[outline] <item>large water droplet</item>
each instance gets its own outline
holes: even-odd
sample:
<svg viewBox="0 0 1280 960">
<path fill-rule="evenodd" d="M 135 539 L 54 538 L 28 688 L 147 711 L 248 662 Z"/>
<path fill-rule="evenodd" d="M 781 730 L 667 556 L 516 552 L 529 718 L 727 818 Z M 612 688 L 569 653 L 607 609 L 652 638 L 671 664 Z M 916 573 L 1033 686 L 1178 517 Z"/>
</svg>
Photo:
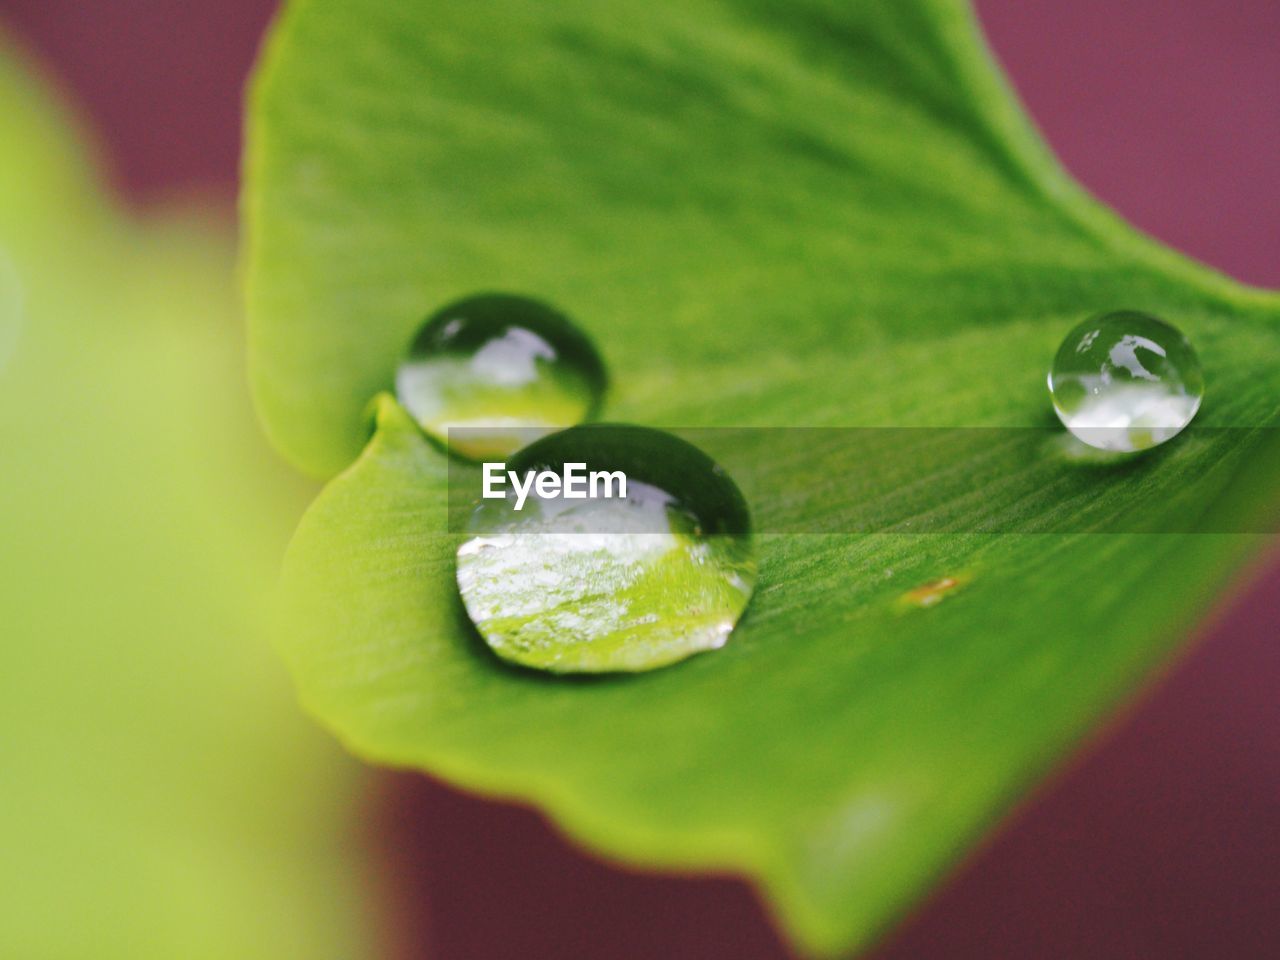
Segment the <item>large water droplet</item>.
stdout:
<svg viewBox="0 0 1280 960">
<path fill-rule="evenodd" d="M 1057 415 L 1070 432 L 1086 444 L 1106 451 L 1129 452 L 1150 448 L 1171 439 L 1192 420 L 1202 400 L 1204 385 L 1200 363 L 1188 340 L 1174 327 L 1155 317 L 1135 311 L 1116 311 L 1095 316 L 1074 328 L 1064 340 L 1055 357 L 1047 382 Z"/>
<path fill-rule="evenodd" d="M 457 557 L 457 581 L 466 610 L 482 637 L 499 656 L 525 666 L 563 673 L 649 670 L 725 644 L 755 588 L 756 565 L 747 506 L 735 483 L 710 458 L 689 443 L 661 431 L 633 426 L 594 425 L 574 428 L 542 438 L 521 451 L 506 465 L 518 478 L 548 470 L 561 474 L 566 463 L 585 464 L 586 472 L 623 471 L 627 479 L 626 498 L 539 499 L 534 492 L 518 511 L 513 497 L 480 501 Z"/>
<path fill-rule="evenodd" d="M 397 398 L 429 436 L 447 445 L 449 429 L 466 428 L 465 437 L 454 436 L 451 452 L 472 459 L 504 456 L 548 432 L 582 422 L 594 412 L 604 391 L 604 365 L 591 340 L 562 314 L 537 300 L 515 295 L 485 294 L 459 300 L 434 314 L 417 333 L 395 376 Z"/>
</svg>

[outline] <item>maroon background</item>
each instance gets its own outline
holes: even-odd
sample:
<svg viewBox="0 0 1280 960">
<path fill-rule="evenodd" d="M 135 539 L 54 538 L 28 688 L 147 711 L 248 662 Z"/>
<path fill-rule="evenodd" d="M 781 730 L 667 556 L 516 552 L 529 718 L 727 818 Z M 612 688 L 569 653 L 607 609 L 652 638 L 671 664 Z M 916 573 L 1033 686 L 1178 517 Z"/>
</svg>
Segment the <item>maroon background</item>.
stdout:
<svg viewBox="0 0 1280 960">
<path fill-rule="evenodd" d="M 1192 650 L 1162 683 L 1035 796 L 888 938 L 878 960 L 994 958 L 1280 958 L 1280 563 L 1273 561 L 1211 621 Z M 1034 0 L 981 0 L 980 9 L 996 49 L 1060 157 L 1084 183 L 1145 230 L 1245 281 L 1280 287 L 1280 8 L 1276 0 Z M 652 877 L 609 867 L 574 850 L 530 811 L 466 796 L 419 776 L 382 775 L 371 793 L 365 830 L 384 866 L 390 903 L 386 953 L 389 957 L 470 960 L 589 958 L 777 960 L 788 955 L 747 886 L 731 879 Z M 197 186 L 233 193 L 237 165 L 240 85 L 274 4 L 265 0 L 191 4 L 176 0 L 0 0 L 0 16 L 49 60 L 103 132 L 116 184 L 138 203 Z"/>
</svg>

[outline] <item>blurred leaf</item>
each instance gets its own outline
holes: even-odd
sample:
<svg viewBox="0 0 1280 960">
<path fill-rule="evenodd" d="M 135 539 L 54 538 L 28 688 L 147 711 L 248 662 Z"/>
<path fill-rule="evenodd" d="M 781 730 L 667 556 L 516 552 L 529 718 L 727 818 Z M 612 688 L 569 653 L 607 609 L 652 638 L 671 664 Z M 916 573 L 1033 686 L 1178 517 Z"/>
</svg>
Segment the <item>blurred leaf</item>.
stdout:
<svg viewBox="0 0 1280 960">
<path fill-rule="evenodd" d="M 7 957 L 347 958 L 363 954 L 367 931 L 346 832 L 354 771 L 300 721 L 262 637 L 263 600 L 305 490 L 270 466 L 243 396 L 229 243 L 207 216 L 171 216 L 135 224 L 111 206 L 93 176 L 66 114 L 4 43 L 0 58 L 0 301 L 11 324 L 9 363 L 0 358 L 0 613 L 6 653 L 0 692 L 4 785 L 0 793 L 0 955 Z"/>
<path fill-rule="evenodd" d="M 1280 297 L 1240 287 L 1138 236 L 1080 192 L 1047 155 L 993 69 L 966 6 L 952 0 L 766 3 L 750 0 L 469 4 L 312 0 L 287 8 L 257 80 L 248 150 L 249 282 L 252 375 L 260 412 L 280 451 L 309 472 L 327 476 L 349 466 L 369 436 L 365 412 L 421 319 L 446 300 L 478 290 L 505 289 L 545 298 L 581 320 L 611 364 L 607 419 L 679 426 L 1044 426 L 1049 409 L 1043 374 L 1061 336 L 1089 311 L 1132 306 L 1172 319 L 1200 349 L 1209 386 L 1199 423 L 1252 428 L 1276 423 L 1280 385 Z M 727 649 L 648 676 L 576 683 L 506 669 L 484 650 L 460 612 L 445 521 L 446 464 L 394 405 L 382 404 L 375 438 L 309 511 L 288 554 L 283 648 L 311 710 L 363 757 L 430 770 L 476 788 L 533 799 L 596 848 L 649 864 L 740 868 L 765 885 L 803 946 L 824 953 L 864 944 L 1072 741 L 1177 642 L 1260 537 L 1125 534 L 766 536 L 757 596 Z M 941 505 L 931 490 L 957 481 L 938 460 L 860 463 L 866 473 L 906 469 L 918 507 L 979 518 L 995 498 L 1034 520 L 1086 509 L 1103 525 L 1140 496 L 1164 512 L 1253 514 L 1275 500 L 1276 460 L 1257 457 L 1261 433 L 1244 429 L 1177 443 L 1121 472 L 1057 465 L 1073 498 L 1012 459 L 1009 485 Z M 826 466 L 800 458 L 773 458 L 735 474 L 759 515 Z M 832 482 L 831 515 L 858 513 L 857 485 Z M 917 601 L 944 577 L 946 601 L 923 610 Z"/>
</svg>

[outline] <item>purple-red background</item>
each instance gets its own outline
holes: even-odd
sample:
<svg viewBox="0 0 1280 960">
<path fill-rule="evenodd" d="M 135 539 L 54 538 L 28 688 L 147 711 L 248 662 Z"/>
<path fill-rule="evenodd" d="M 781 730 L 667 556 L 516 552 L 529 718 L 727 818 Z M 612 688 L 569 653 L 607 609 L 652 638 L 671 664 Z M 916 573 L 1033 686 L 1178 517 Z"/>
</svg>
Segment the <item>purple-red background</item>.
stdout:
<svg viewBox="0 0 1280 960">
<path fill-rule="evenodd" d="M 1272 561 L 1205 626 L 1195 647 L 1158 686 L 1031 799 L 919 909 L 885 940 L 876 960 L 1223 958 L 1280 958 L 1280 564 Z M 1146 231 L 1244 281 L 1280 288 L 1280 3 L 1275 0 L 981 0 L 979 7 L 993 44 L 1033 114 L 1066 164 L 1086 185 Z M 401 774 L 379 778 L 371 792 L 364 829 L 387 881 L 386 957 L 447 960 L 781 960 L 789 955 L 747 887 L 730 879 L 652 877 L 610 868 L 572 849 L 532 812 L 467 796 L 419 777 Z M 0 18 L 46 58 L 95 121 L 108 149 L 116 184 L 139 204 L 196 187 L 233 195 L 237 170 L 240 88 L 274 4 L 269 0 L 226 0 L 202 5 L 173 0 L 0 0 Z"/>
</svg>

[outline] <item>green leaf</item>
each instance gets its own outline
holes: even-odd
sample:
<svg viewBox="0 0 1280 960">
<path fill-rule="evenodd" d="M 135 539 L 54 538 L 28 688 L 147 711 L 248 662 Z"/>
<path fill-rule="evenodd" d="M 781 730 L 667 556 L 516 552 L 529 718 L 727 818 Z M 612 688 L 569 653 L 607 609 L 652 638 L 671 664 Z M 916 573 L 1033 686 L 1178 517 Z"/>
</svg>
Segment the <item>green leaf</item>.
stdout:
<svg viewBox="0 0 1280 960">
<path fill-rule="evenodd" d="M 0 611 L 5 647 L 0 724 L 6 732 L 0 810 L 0 955 L 11 957 L 347 958 L 363 954 L 368 936 L 342 835 L 356 782 L 351 767 L 299 719 L 263 636 L 265 597 L 304 490 L 269 464 L 243 393 L 229 242 L 206 214 L 174 214 L 133 223 L 101 192 L 67 116 L 0 40 L 0 330 L 10 320 L 9 354 L 0 356 Z"/>
<path fill-rule="evenodd" d="M 439 304 L 477 290 L 507 289 L 548 299 L 591 332 L 611 368 L 607 419 L 668 426 L 1043 426 L 1050 417 L 1044 370 L 1064 332 L 1092 311 L 1132 306 L 1167 318 L 1188 334 L 1204 362 L 1208 393 L 1198 424 L 1249 429 L 1276 424 L 1280 388 L 1280 297 L 1238 286 L 1138 236 L 1085 196 L 1056 166 L 1009 97 L 963 4 L 947 1 L 765 4 L 743 0 L 470 4 L 311 0 L 287 8 L 256 80 L 246 194 L 252 374 L 260 412 L 279 450 L 310 473 L 338 475 L 306 515 L 287 557 L 282 645 L 308 707 L 361 756 L 429 770 L 478 789 L 534 800 L 595 848 L 642 863 L 745 870 L 765 887 L 805 948 L 828 953 L 867 943 L 1039 773 L 1180 640 L 1259 536 L 1063 532 L 1107 527 L 1139 501 L 1166 525 L 1180 515 L 1237 518 L 1209 529 L 1263 529 L 1280 471 L 1262 430 L 1242 429 L 1190 436 L 1118 470 L 1087 469 L 1045 449 L 996 452 L 1008 482 L 965 489 L 987 467 L 976 454 L 951 463 L 918 451 L 857 464 L 870 479 L 909 478 L 908 508 L 950 510 L 960 531 L 1005 504 L 1037 535 L 778 535 L 762 537 L 758 593 L 726 649 L 650 675 L 575 683 L 503 668 L 462 616 L 453 580 L 455 538 L 445 536 L 447 465 L 391 400 L 381 401 L 372 443 L 365 413 L 419 322 Z M 772 513 L 825 465 L 802 456 L 745 461 L 732 472 L 758 515 Z M 831 484 L 818 518 L 874 516 L 856 484 Z"/>
</svg>

